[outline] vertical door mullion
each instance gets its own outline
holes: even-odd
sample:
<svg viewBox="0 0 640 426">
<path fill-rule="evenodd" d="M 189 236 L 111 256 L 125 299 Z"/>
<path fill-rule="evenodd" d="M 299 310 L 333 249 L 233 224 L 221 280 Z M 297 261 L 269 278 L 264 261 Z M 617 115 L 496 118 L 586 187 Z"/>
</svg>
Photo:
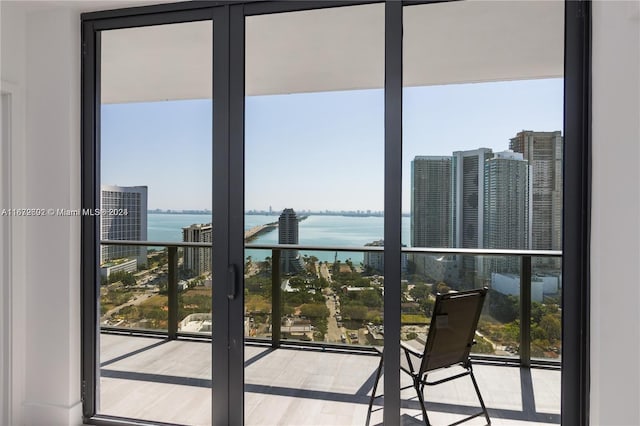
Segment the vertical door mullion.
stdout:
<svg viewBox="0 0 640 426">
<path fill-rule="evenodd" d="M 229 6 L 229 50 L 228 97 L 229 115 L 229 153 L 229 193 L 229 230 L 230 234 L 229 249 L 230 264 L 236 268 L 235 297 L 230 300 L 228 323 L 229 327 L 229 387 L 228 391 L 230 400 L 229 413 L 230 424 L 241 426 L 244 422 L 244 293 L 243 288 L 244 254 L 244 78 L 244 5 Z"/>
<path fill-rule="evenodd" d="M 384 88 L 385 110 L 385 185 L 384 198 L 384 274 L 385 278 L 384 307 L 385 336 L 384 343 L 384 401 L 383 424 L 400 424 L 400 377 L 401 273 L 402 164 L 402 2 L 387 0 L 385 6 L 385 84 Z"/>
<path fill-rule="evenodd" d="M 229 304 L 228 300 L 230 255 L 229 251 L 230 229 L 229 190 L 230 186 L 229 173 L 229 111 L 228 107 L 229 47 L 229 33 L 228 6 L 212 9 L 213 25 L 213 74 L 212 78 L 213 96 L 213 150 L 212 196 L 213 202 L 213 254 L 212 315 L 213 319 L 212 332 L 212 391 L 214 395 L 212 405 L 212 425 L 226 425 L 233 424 L 230 419 L 230 373 Z"/>
<path fill-rule="evenodd" d="M 81 299 L 82 323 L 82 376 L 81 391 L 83 403 L 83 417 L 87 419 L 95 415 L 98 408 L 98 382 L 99 378 L 98 345 L 99 324 L 98 319 L 99 305 L 98 276 L 99 244 L 100 234 L 96 217 L 87 215 L 81 217 L 82 273 Z M 81 176 L 82 208 L 96 209 L 99 205 L 100 187 L 99 175 L 100 161 L 99 121 L 100 113 L 100 33 L 96 32 L 92 22 L 82 22 L 82 115 L 81 119 L 82 135 L 82 167 Z"/>
<path fill-rule="evenodd" d="M 589 274 L 590 262 L 591 180 L 591 140 L 590 125 L 591 113 L 590 98 L 591 76 L 591 3 L 586 1 L 565 1 L 565 40 L 564 135 L 565 139 L 564 150 L 563 233 L 562 340 L 564 349 L 562 354 L 561 397 L 561 424 L 589 425 L 589 379 L 590 347 L 589 334 L 590 278 Z"/>
</svg>

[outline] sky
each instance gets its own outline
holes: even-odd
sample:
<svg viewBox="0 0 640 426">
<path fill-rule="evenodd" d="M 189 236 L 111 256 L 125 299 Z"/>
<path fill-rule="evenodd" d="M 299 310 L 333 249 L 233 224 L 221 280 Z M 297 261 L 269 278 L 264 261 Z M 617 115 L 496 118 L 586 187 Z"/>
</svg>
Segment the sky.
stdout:
<svg viewBox="0 0 640 426">
<path fill-rule="evenodd" d="M 383 89 L 330 92 L 246 97 L 245 105 L 245 210 L 278 210 L 288 207 L 298 210 L 384 210 L 384 100 Z M 101 164 L 102 183 L 125 186 L 148 185 L 148 209 L 216 209 L 211 204 L 212 156 L 211 114 L 212 106 L 210 99 L 102 105 Z M 508 149 L 509 140 L 520 130 L 549 131 L 563 130 L 563 79 L 540 79 L 406 88 L 403 92 L 403 212 L 410 212 L 410 162 L 417 155 L 450 155 L 454 151 L 484 147 L 499 151 Z"/>
</svg>

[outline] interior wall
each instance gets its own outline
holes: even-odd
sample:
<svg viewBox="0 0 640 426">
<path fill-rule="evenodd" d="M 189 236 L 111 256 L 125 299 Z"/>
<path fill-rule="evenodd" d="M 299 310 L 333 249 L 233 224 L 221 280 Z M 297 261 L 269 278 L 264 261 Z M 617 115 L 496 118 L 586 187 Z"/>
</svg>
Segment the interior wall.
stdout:
<svg viewBox="0 0 640 426">
<path fill-rule="evenodd" d="M 11 298 L 9 274 L 11 269 L 10 260 L 10 218 L 0 214 L 0 424 L 9 424 L 10 389 L 9 384 L 11 379 L 10 356 L 9 350 L 11 346 L 10 342 L 11 336 L 10 320 L 11 316 L 11 306 L 9 302 Z M 8 159 L 10 138 L 10 94 L 2 90 L 0 94 L 0 210 L 8 209 L 9 189 L 9 167 L 10 163 Z"/>
<path fill-rule="evenodd" d="M 23 424 L 23 405 L 25 390 L 24 372 L 25 368 L 24 358 L 26 349 L 25 343 L 26 293 L 23 284 L 25 280 L 25 246 L 24 241 L 25 221 L 21 218 L 14 217 L 10 219 L 1 217 L 3 228 L 2 242 L 8 253 L 3 256 L 1 300 L 3 314 L 1 327 L 3 352 L 2 379 L 1 406 L 0 421 L 4 424 Z M 2 208 L 24 206 L 25 183 L 23 178 L 25 165 L 25 121 L 26 117 L 24 93 L 26 82 L 26 12 L 20 7 L 7 7 L 7 3 L 0 2 L 0 73 L 1 91 L 5 96 L 4 101 L 11 104 L 10 123 L 3 122 L 2 125 L 6 140 L 11 145 L 3 147 L 4 160 L 11 165 L 10 171 L 2 165 L 4 183 L 3 187 Z M 10 126 L 10 136 L 7 131 Z"/>
<path fill-rule="evenodd" d="M 14 123 L 11 148 L 11 208 L 80 208 L 80 107 L 80 12 L 64 7 L 53 8 L 23 7 L 17 2 L 2 6 L 2 75 L 3 89 L 10 86 L 15 94 Z M 13 218 L 11 226 L 12 237 L 11 316 L 11 375 L 11 425 L 81 425 L 80 374 L 80 224 L 79 217 L 41 217 Z"/>
<path fill-rule="evenodd" d="M 31 217 L 25 234 L 28 256 L 28 265 L 26 278 L 26 295 L 28 303 L 26 354 L 26 386 L 25 423 L 30 425 L 45 424 L 81 424 L 80 374 L 80 217 Z M 27 21 L 27 135 L 26 154 L 28 169 L 24 177 L 26 185 L 26 205 L 31 207 L 80 209 L 80 17 L 78 11 L 62 9 L 30 12 Z"/>
<path fill-rule="evenodd" d="M 640 83 L 640 2 L 610 1 L 594 1 L 593 5 L 592 136 L 593 151 L 591 249 L 591 425 L 637 425 L 640 421 L 640 312 L 640 169 Z"/>
</svg>

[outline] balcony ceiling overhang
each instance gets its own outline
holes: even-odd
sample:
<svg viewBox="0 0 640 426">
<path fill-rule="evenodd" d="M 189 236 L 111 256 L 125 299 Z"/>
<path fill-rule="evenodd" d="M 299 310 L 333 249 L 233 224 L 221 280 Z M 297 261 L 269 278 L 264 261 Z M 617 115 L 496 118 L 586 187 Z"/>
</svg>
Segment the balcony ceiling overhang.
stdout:
<svg viewBox="0 0 640 426">
<path fill-rule="evenodd" d="M 403 79 L 405 86 L 417 86 L 558 77 L 563 76 L 564 48 L 564 4 L 560 1 L 468 1 L 405 7 Z M 247 95 L 262 95 L 381 88 L 384 81 L 384 8 L 382 4 L 247 17 L 246 23 L 246 66 L 245 89 Z M 212 27 L 209 22 L 193 23 L 108 31 L 102 37 L 102 103 L 114 103 L 211 98 Z"/>
</svg>

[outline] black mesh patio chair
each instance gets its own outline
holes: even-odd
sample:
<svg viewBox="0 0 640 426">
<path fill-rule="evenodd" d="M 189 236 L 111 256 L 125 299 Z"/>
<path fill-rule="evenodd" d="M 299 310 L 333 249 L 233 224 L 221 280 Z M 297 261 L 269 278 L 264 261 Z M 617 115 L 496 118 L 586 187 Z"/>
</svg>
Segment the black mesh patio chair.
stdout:
<svg viewBox="0 0 640 426">
<path fill-rule="evenodd" d="M 402 390 L 413 387 L 416 391 L 421 407 L 424 421 L 427 426 L 431 425 L 427 413 L 424 400 L 424 387 L 436 385 L 469 375 L 473 383 L 482 410 L 450 425 L 453 426 L 483 415 L 486 419 L 488 425 L 492 424 L 473 373 L 471 361 L 469 356 L 474 340 L 475 333 L 482 308 L 488 289 L 478 289 L 437 295 L 426 342 L 423 352 L 401 341 L 401 370 L 411 376 L 413 383 Z M 440 380 L 432 381 L 427 380 L 428 374 L 452 366 L 461 366 L 465 371 Z M 369 426 L 374 399 L 384 395 L 375 395 L 378 383 L 382 372 L 384 360 L 381 353 L 381 359 L 378 367 L 369 405 L 366 425 Z"/>
</svg>

